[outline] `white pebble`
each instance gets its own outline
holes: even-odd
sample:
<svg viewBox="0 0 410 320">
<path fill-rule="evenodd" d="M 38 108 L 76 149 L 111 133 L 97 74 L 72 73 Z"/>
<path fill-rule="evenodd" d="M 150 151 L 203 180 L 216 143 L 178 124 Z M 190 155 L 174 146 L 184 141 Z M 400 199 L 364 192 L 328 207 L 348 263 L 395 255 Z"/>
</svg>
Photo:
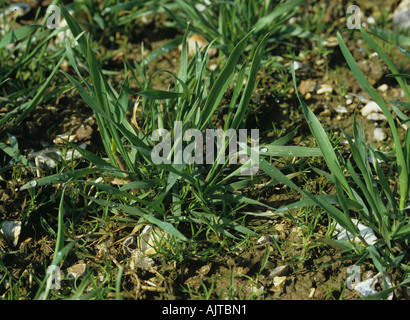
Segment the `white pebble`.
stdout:
<svg viewBox="0 0 410 320">
<path fill-rule="evenodd" d="M 374 17 L 372 16 L 368 17 L 367 20 L 368 24 L 374 25 L 376 22 Z"/>
<path fill-rule="evenodd" d="M 335 110 L 337 113 L 346 113 L 349 111 L 346 109 L 347 108 L 341 105 L 338 105 Z"/>
<path fill-rule="evenodd" d="M 383 129 L 380 128 L 378 127 L 374 129 L 373 135 L 373 139 L 377 141 L 382 141 L 386 139 L 386 135 L 383 130 Z"/>
<path fill-rule="evenodd" d="M 388 86 L 387 84 L 384 84 L 380 85 L 377 89 L 381 92 L 386 92 L 388 90 Z"/>
<path fill-rule="evenodd" d="M 322 84 L 317 91 L 317 94 L 330 93 L 334 92 L 333 91 L 333 89 L 331 85 L 327 84 Z"/>
<path fill-rule="evenodd" d="M 380 113 L 373 113 L 369 114 L 366 118 L 369 120 L 376 121 L 380 121 L 387 120 L 387 118 L 384 114 Z"/>
<path fill-rule="evenodd" d="M 367 103 L 363 109 L 361 111 L 362 116 L 367 117 L 369 114 L 374 113 L 382 113 L 382 111 L 378 104 L 373 101 Z"/>
</svg>

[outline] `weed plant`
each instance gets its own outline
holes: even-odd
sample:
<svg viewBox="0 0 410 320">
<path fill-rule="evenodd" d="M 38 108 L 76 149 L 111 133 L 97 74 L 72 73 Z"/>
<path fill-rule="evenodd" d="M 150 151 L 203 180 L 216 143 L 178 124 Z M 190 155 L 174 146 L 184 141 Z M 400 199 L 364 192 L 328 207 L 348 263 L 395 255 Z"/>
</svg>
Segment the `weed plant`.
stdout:
<svg viewBox="0 0 410 320">
<path fill-rule="evenodd" d="M 314 195 L 302 190 L 275 168 L 265 161 L 261 162 L 261 168 L 272 177 L 305 195 L 306 199 L 299 202 L 291 208 L 315 204 L 323 209 L 343 228 L 347 231 L 348 240 L 322 239 L 327 243 L 356 254 L 358 267 L 369 257 L 380 273 L 385 276 L 388 268 L 401 269 L 404 273 L 402 286 L 410 281 L 407 277 L 409 270 L 409 254 L 407 249 L 410 238 L 409 212 L 410 208 L 409 185 L 410 161 L 410 141 L 409 130 L 402 129 L 402 124 L 406 125 L 410 120 L 401 109 L 409 109 L 408 101 L 389 101 L 392 109 L 397 116 L 395 119 L 386 102 L 370 84 L 356 63 L 339 33 L 336 34 L 343 54 L 356 79 L 374 101 L 379 105 L 386 117 L 392 134 L 393 148 L 388 155 L 375 149 L 373 145 L 366 142 L 363 126 L 353 121 L 353 138 L 345 133 L 352 153 L 352 159 L 348 159 L 347 163 L 341 163 L 319 121 L 303 100 L 298 96 L 308 125 L 323 155 L 331 174 L 327 174 L 321 171 L 335 186 L 337 191 L 336 197 L 327 195 Z M 363 38 L 388 66 L 404 93 L 408 100 L 410 96 L 408 86 L 405 80 L 409 76 L 400 73 L 391 61 L 364 29 L 359 29 Z M 369 226 L 378 239 L 373 243 L 368 243 L 366 238 L 370 234 L 364 234 L 358 230 L 358 223 Z M 385 289 L 376 296 L 385 298 L 395 287 L 390 288 L 385 284 Z M 399 130 L 405 130 L 403 141 L 399 139 Z M 292 66 L 293 79 L 297 93 L 295 73 Z M 408 52 L 401 50 L 404 55 L 409 58 Z M 389 182 L 392 178 L 395 182 L 393 186 Z M 289 209 L 283 206 L 280 211 Z"/>
<path fill-rule="evenodd" d="M 154 12 L 160 3 L 173 20 L 173 26 L 185 31 L 184 36 L 167 45 L 168 50 L 182 44 L 178 73 L 167 70 L 150 71 L 149 62 L 163 52 L 164 47 L 141 62 L 125 60 L 123 81 L 119 90 L 112 87 L 101 59 L 97 59 L 91 35 L 61 6 L 61 11 L 74 37 L 71 42 L 67 39 L 50 57 L 46 55 L 50 40 L 63 30 L 46 30 L 40 26 L 23 26 L 5 34 L 0 43 L 2 101 L 10 110 L 0 121 L 1 135 L 0 148 L 11 162 L 34 166 L 20 153 L 17 140 L 9 133 L 19 126 L 35 107 L 74 88 L 94 113 L 104 148 L 104 154 L 95 154 L 66 140 L 66 144 L 81 153 L 85 160 L 77 167 L 66 161 L 53 174 L 27 182 L 20 190 L 28 190 L 31 200 L 27 210 L 38 209 L 37 189 L 45 186 L 58 185 L 59 206 L 55 232 L 45 218 L 39 217 L 43 227 L 56 237 L 53 259 L 42 277 L 35 277 L 38 287 L 36 299 L 48 299 L 55 296 L 50 280 L 56 267 L 61 266 L 69 253 L 81 240 L 66 235 L 76 233 L 76 217 L 67 223 L 67 204 L 64 200 L 69 192 L 75 198 L 84 200 L 83 211 L 92 210 L 103 212 L 98 222 L 120 221 L 132 226 L 151 225 L 162 231 L 167 240 L 167 246 L 157 243 L 157 251 L 166 258 L 180 263 L 193 257 L 204 261 L 224 250 L 233 250 L 259 237 L 257 230 L 246 224 L 248 216 L 273 217 L 293 209 L 302 209 L 299 214 L 307 222 L 304 231 L 308 238 L 314 238 L 313 230 L 319 222 L 320 214 L 306 209 L 317 205 L 346 231 L 350 238 L 346 240 L 335 240 L 333 236 L 320 238 L 324 243 L 336 246 L 356 257 L 359 266 L 368 258 L 384 276 L 389 268 L 399 268 L 403 273 L 402 285 L 408 283 L 409 259 L 407 248 L 410 236 L 409 215 L 410 143 L 409 130 L 404 131 L 404 139 L 400 139 L 399 130 L 410 121 L 403 109 L 410 109 L 410 94 L 406 80 L 410 76 L 401 73 L 365 30 L 360 31 L 364 40 L 385 62 L 405 94 L 407 101 L 385 101 L 369 83 L 358 67 L 338 32 L 337 36 L 342 53 L 355 77 L 387 117 L 394 145 L 391 153 L 382 153 L 366 143 L 363 126 L 354 122 L 353 137 L 346 135 L 352 155 L 346 162 L 342 161 L 319 121 L 303 100 L 297 95 L 307 122 L 319 148 L 286 146 L 296 136 L 294 131 L 269 144 L 252 146 L 244 145 L 233 156 L 248 155 L 257 147 L 259 170 L 256 174 L 240 174 L 252 168 L 252 158 L 244 163 L 232 164 L 225 155 L 229 141 L 224 140 L 213 164 L 186 163 L 178 145 L 184 150 L 190 141 L 180 141 L 175 123 L 181 123 L 182 132 L 192 129 L 198 130 L 204 140 L 206 129 L 215 129 L 218 112 L 225 112 L 223 131 L 246 129 L 246 120 L 252 95 L 258 83 L 257 75 L 262 61 L 267 58 L 269 45 L 295 35 L 312 37 L 298 26 L 286 24 L 304 1 L 289 0 L 273 8 L 273 1 L 237 1 L 213 3 L 178 0 L 172 3 L 168 1 L 131 2 L 104 1 L 104 9 L 89 1 L 74 4 L 74 10 L 85 9 L 92 32 L 110 32 L 111 37 L 129 22 L 145 14 Z M 336 186 L 337 193 L 329 195 L 313 194 L 291 181 L 305 169 L 292 167 L 292 162 L 286 163 L 293 173 L 287 175 L 271 164 L 274 157 L 322 157 L 331 173 L 312 168 Z M 273 179 L 267 185 L 282 183 L 305 196 L 299 201 L 278 210 L 242 194 L 258 183 L 266 180 L 266 175 Z M 106 293 L 90 275 L 64 295 L 86 299 L 104 297 Z M 173 140 L 168 160 L 159 164 L 152 158 L 152 151 L 157 144 L 152 138 L 157 130 L 168 130 Z M 193 33 L 200 33 L 210 42 L 208 46 L 189 58 L 187 38 Z M 209 49 L 214 46 L 225 54 L 221 71 L 208 71 Z M 11 286 L 10 297 L 19 296 L 13 288 L 20 286 L 3 263 L 3 254 L 0 258 L 1 284 L 7 278 Z M 121 280 L 124 270 L 121 265 L 113 278 L 107 277 L 106 284 L 121 299 Z M 203 283 L 197 291 L 185 288 L 187 294 L 209 299 L 215 295 L 213 282 L 208 289 Z M 169 75 L 173 83 L 166 91 L 154 88 L 154 79 L 164 74 Z M 378 239 L 370 244 L 358 228 L 358 222 L 370 227 Z M 66 79 L 68 84 L 48 90 L 51 82 L 57 77 Z M 64 60 L 68 60 L 72 70 L 57 72 Z M 384 297 L 395 288 L 388 288 L 375 297 Z M 229 103 L 223 106 L 228 90 L 232 90 Z M 233 275 L 229 297 L 234 298 Z M 260 273 L 269 258 L 267 250 Z M 295 72 L 292 68 L 293 82 L 297 93 Z M 90 283 L 95 290 L 84 293 Z M 12 168 L 9 161 L 2 173 Z M 52 68 L 42 60 L 55 62 Z M 14 65 L 7 64 L 14 54 Z M 404 57 L 410 58 L 409 53 L 403 49 Z M 24 212 L 25 219 L 29 219 L 29 212 Z"/>
<path fill-rule="evenodd" d="M 188 26 L 189 30 L 204 37 L 209 42 L 215 41 L 214 47 L 219 49 L 227 58 L 238 42 L 244 38 L 253 29 L 248 45 L 244 48 L 243 55 L 246 57 L 253 57 L 254 52 L 261 41 L 268 32 L 270 34 L 267 44 L 267 51 L 271 50 L 272 44 L 282 43 L 293 37 L 308 38 L 314 38 L 319 39 L 317 36 L 295 24 L 287 23 L 298 11 L 300 7 L 306 0 L 290 0 L 282 2 L 261 0 L 255 1 L 244 1 L 240 0 L 216 2 L 210 1 L 192 1 L 178 0 L 171 3 L 177 5 L 175 9 L 169 8 L 167 5 L 163 6 L 173 21 L 167 24 L 183 31 Z"/>
</svg>

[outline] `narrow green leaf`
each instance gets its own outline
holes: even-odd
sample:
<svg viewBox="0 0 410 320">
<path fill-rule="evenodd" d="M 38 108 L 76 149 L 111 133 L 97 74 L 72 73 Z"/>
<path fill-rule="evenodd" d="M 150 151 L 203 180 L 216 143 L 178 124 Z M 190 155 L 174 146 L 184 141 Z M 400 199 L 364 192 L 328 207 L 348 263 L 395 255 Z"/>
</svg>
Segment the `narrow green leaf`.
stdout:
<svg viewBox="0 0 410 320">
<path fill-rule="evenodd" d="M 33 180 L 27 183 L 20 188 L 20 190 L 23 190 L 40 186 L 56 184 L 59 184 L 67 182 L 71 179 L 76 179 L 80 177 L 97 172 L 101 170 L 97 168 L 84 168 L 86 169 L 81 169 L 65 172 L 60 173 L 45 177 Z"/>
<path fill-rule="evenodd" d="M 136 215 L 153 224 L 179 239 L 185 241 L 189 240 L 178 230 L 170 223 L 159 219 L 155 217 L 151 214 L 145 212 L 140 208 L 136 206 L 130 206 L 122 204 L 115 203 L 91 197 L 87 197 L 98 203 L 104 206 L 108 206 L 132 215 Z"/>
<path fill-rule="evenodd" d="M 27 25 L 29 26 L 25 26 L 19 27 L 6 33 L 0 42 L 0 48 L 3 48 L 11 44 L 21 40 L 28 36 L 38 29 L 40 28 L 44 28 L 44 26 L 42 25 Z"/>
<path fill-rule="evenodd" d="M 175 99 L 180 97 L 184 95 L 182 94 L 184 93 L 167 91 L 157 90 L 146 90 L 144 91 L 135 93 L 138 95 L 149 99 L 157 100 L 174 99 Z"/>
<path fill-rule="evenodd" d="M 61 12 L 69 27 L 74 37 L 78 36 L 84 31 L 71 15 L 65 8 L 64 6 L 60 6 Z M 87 45 L 86 40 L 84 35 L 77 40 L 77 41 L 79 45 L 79 48 L 81 52 L 84 57 L 87 57 Z"/>
<path fill-rule="evenodd" d="M 267 156 L 288 157 L 307 157 L 324 156 L 319 148 L 314 148 L 295 146 L 280 146 L 271 144 L 269 145 L 261 145 L 259 150 L 267 149 L 267 151 L 260 152 L 260 156 Z"/>
<path fill-rule="evenodd" d="M 62 190 L 59 207 L 58 216 L 58 224 L 57 239 L 55 249 L 55 253 L 56 253 L 60 252 L 63 248 L 64 244 L 64 224 L 63 220 L 64 212 L 64 195 L 66 186 L 65 184 Z"/>
<path fill-rule="evenodd" d="M 149 62 L 150 62 L 173 50 L 177 48 L 181 43 L 182 39 L 181 37 L 176 37 L 160 47 L 153 51 L 146 57 L 146 61 Z"/>
<path fill-rule="evenodd" d="M 50 74 L 47 79 L 38 91 L 34 97 L 21 114 L 13 125 L 14 128 L 20 125 L 21 123 L 27 116 L 40 102 L 43 99 L 45 91 L 49 88 L 50 83 L 61 64 L 64 60 L 65 59 L 65 55 L 63 55 L 63 56 L 59 61 Z"/>
<path fill-rule="evenodd" d="M 279 208 L 275 211 L 281 212 L 295 209 L 299 209 L 305 207 L 313 206 L 317 206 L 317 202 L 309 198 L 304 199 Z M 324 201 L 330 204 L 335 204 L 340 205 L 340 202 L 337 195 L 317 195 L 316 198 Z M 355 201 L 347 198 L 346 200 L 346 204 L 349 209 L 358 212 L 362 210 L 363 209 L 362 205 Z"/>
<path fill-rule="evenodd" d="M 375 266 L 379 272 L 383 275 L 386 267 L 385 263 L 377 250 L 374 246 L 368 246 L 367 249 L 372 260 Z"/>
<path fill-rule="evenodd" d="M 406 164 L 396 126 L 391 113 L 389 110 L 387 105 L 383 99 L 366 78 L 354 59 L 343 40 L 339 32 L 337 32 L 337 36 L 341 50 L 350 68 L 361 86 L 380 107 L 387 119 L 391 130 L 395 147 L 398 169 L 400 192 L 400 209 L 404 208 L 406 204 L 408 195 L 409 187 L 408 181 L 409 175 L 407 171 Z M 362 35 L 366 35 L 365 31 L 361 28 Z"/>
<path fill-rule="evenodd" d="M 295 74 L 294 66 L 292 63 L 292 74 L 294 85 L 295 91 L 297 95 L 298 99 L 302 106 L 303 112 L 308 124 L 311 131 L 330 170 L 337 180 L 342 184 L 343 188 L 349 196 L 349 198 L 353 199 L 353 195 L 341 168 L 334 150 L 325 131 L 317 118 L 300 96 L 298 92 L 296 79 Z"/>
<path fill-rule="evenodd" d="M 278 146 L 283 146 L 289 142 L 297 135 L 298 127 L 297 127 L 289 133 L 282 137 L 278 139 L 271 143 L 271 145 Z"/>
<path fill-rule="evenodd" d="M 409 74 L 399 73 L 395 73 L 391 74 L 387 74 L 386 77 L 396 77 L 410 79 L 410 75 Z"/>
<path fill-rule="evenodd" d="M 322 199 L 315 196 L 301 189 L 284 175 L 280 170 L 271 165 L 263 159 L 260 160 L 259 166 L 264 172 L 279 182 L 286 185 L 309 198 L 319 206 L 326 211 L 344 228 L 355 236 L 359 234 L 358 228 L 354 225 L 349 216 L 345 214 Z"/>
<path fill-rule="evenodd" d="M 410 94 L 409 89 L 406 82 L 401 78 L 410 78 L 410 75 L 404 74 L 399 73 L 399 71 L 391 60 L 376 43 L 367 33 L 364 29 L 360 29 L 360 31 L 364 39 L 367 43 L 378 55 L 386 64 L 389 67 L 396 79 L 406 96 L 409 101 L 410 99 Z"/>
<path fill-rule="evenodd" d="M 260 42 L 257 48 L 253 59 L 251 64 L 251 68 L 246 85 L 245 86 L 244 92 L 239 103 L 235 116 L 232 122 L 231 128 L 237 130 L 240 124 L 243 120 L 243 118 L 257 83 L 257 77 L 259 69 L 260 64 L 269 35 L 270 34 L 266 34 Z"/>
<path fill-rule="evenodd" d="M 206 125 L 217 107 L 233 77 L 237 62 L 245 47 L 246 43 L 253 31 L 248 33 L 246 37 L 237 44 L 232 52 L 218 77 L 212 86 L 207 99 L 204 107 L 201 114 L 201 119 L 200 130 L 202 130 Z"/>
<path fill-rule="evenodd" d="M 255 26 L 255 32 L 257 33 L 263 30 L 270 31 L 273 25 L 275 28 L 278 24 L 274 22 L 282 15 L 287 14 L 287 15 L 299 5 L 305 1 L 306 0 L 291 0 L 286 2 L 280 6 L 277 6 L 272 12 L 265 16 L 259 19 Z"/>
</svg>

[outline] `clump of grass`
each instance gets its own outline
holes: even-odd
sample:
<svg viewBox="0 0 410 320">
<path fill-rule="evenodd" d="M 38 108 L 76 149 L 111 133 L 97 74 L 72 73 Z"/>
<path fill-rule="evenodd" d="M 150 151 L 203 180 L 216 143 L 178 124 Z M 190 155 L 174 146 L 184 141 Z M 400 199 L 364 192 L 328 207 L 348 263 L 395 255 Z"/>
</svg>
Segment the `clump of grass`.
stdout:
<svg viewBox="0 0 410 320">
<path fill-rule="evenodd" d="M 43 24 L 35 24 L 14 28 L 14 22 L 10 22 L 5 25 L 9 31 L 3 36 L 0 42 L 0 63 L 2 71 L 0 75 L 1 95 L 1 105 L 10 110 L 0 121 L 0 129 L 12 130 L 19 126 L 34 108 L 41 103 L 52 100 L 59 94 L 65 91 L 65 88 L 59 87 L 50 90 L 50 84 L 63 60 L 63 58 L 59 59 L 63 54 L 64 49 L 58 50 L 51 55 L 48 46 L 51 40 L 60 31 L 46 28 L 45 25 L 48 15 L 43 18 Z M 35 19 L 36 21 L 40 12 L 37 11 Z M 48 63 L 40 63 L 44 60 L 48 60 Z M 55 4 L 59 1 L 53 1 L 52 4 Z M 3 135 L 7 131 L 2 131 Z"/>
<path fill-rule="evenodd" d="M 340 247 L 357 255 L 358 259 L 357 265 L 361 265 L 367 258 L 371 258 L 378 271 L 385 275 L 388 267 L 400 269 L 404 272 L 403 285 L 410 281 L 405 275 L 409 272 L 409 255 L 406 249 L 410 240 L 409 205 L 410 141 L 409 130 L 405 132 L 404 141 L 400 141 L 398 132 L 401 128 L 391 113 L 387 104 L 375 89 L 371 86 L 348 50 L 339 32 L 337 35 L 340 47 L 351 70 L 361 85 L 376 103 L 380 106 L 387 118 L 392 134 L 394 146 L 392 155 L 394 161 L 388 164 L 389 157 L 366 144 L 363 126 L 359 125 L 354 120 L 353 131 L 353 137 L 346 135 L 352 154 L 352 160 L 349 159 L 343 169 L 326 134 L 319 121 L 303 100 L 298 95 L 305 117 L 332 175 L 320 172 L 336 185 L 337 195 L 314 195 L 302 190 L 265 161 L 261 163 L 261 168 L 272 177 L 305 195 L 307 199 L 297 203 L 299 207 L 313 203 L 321 207 L 341 226 L 348 232 L 349 240 L 336 240 L 324 239 L 325 242 Z M 365 30 L 361 29 L 361 33 L 364 39 L 389 67 L 406 96 L 409 100 L 409 90 L 405 79 L 408 75 L 400 74 L 389 58 L 385 55 Z M 365 236 L 359 232 L 357 221 L 371 228 L 378 240 L 373 243 L 367 243 Z M 403 123 L 409 122 L 409 117 L 402 112 L 399 107 L 409 108 L 408 102 L 394 102 L 392 108 Z M 380 296 L 384 297 L 395 288 L 390 288 L 381 292 Z M 296 93 L 296 83 L 295 74 L 292 67 Z M 392 186 L 389 182 L 393 178 L 396 183 Z M 284 207 L 278 211 L 288 209 Z"/>
<path fill-rule="evenodd" d="M 309 38 L 315 38 L 315 35 L 294 24 L 288 24 L 289 20 L 298 12 L 300 6 L 305 0 L 291 0 L 279 3 L 272 1 L 261 0 L 248 2 L 239 0 L 222 2 L 202 1 L 194 1 L 176 0 L 177 7 L 168 8 L 166 4 L 164 7 L 172 19 L 171 25 L 183 31 L 188 26 L 189 30 L 204 37 L 209 42 L 216 40 L 214 46 L 223 52 L 224 56 L 228 57 L 237 43 L 247 35 L 252 30 L 254 30 L 249 40 L 250 44 L 244 49 L 244 56 L 252 57 L 256 48 L 258 43 L 262 40 L 266 33 L 270 33 L 267 49 L 270 48 L 270 44 L 283 42 L 292 37 Z"/>
<path fill-rule="evenodd" d="M 89 39 L 85 37 L 81 28 L 62 6 L 62 12 L 78 44 L 74 51 L 67 42 L 66 55 L 79 80 L 67 73 L 63 72 L 85 101 L 94 111 L 108 160 L 73 145 L 94 167 L 73 170 L 35 180 L 35 185 L 28 183 L 23 189 L 42 185 L 66 182 L 70 179 L 79 179 L 85 175 L 99 172 L 103 177 L 121 179 L 125 182 L 120 188 L 107 184 L 80 180 L 116 197 L 111 201 L 85 196 L 96 203 L 138 218 L 140 223 L 154 224 L 167 232 L 178 241 L 191 241 L 198 237 L 198 231 L 215 245 L 225 244 L 224 238 L 233 239 L 256 236 L 255 232 L 242 224 L 243 217 L 237 213 L 246 205 L 264 205 L 237 192 L 242 189 L 253 185 L 261 177 L 257 175 L 241 176 L 241 172 L 252 165 L 250 160 L 235 167 L 230 166 L 228 157 L 223 162 L 215 161 L 208 166 L 195 163 L 156 163 L 150 154 L 156 144 L 149 137 L 155 131 L 168 129 L 175 140 L 177 136 L 174 121 L 180 121 L 183 133 L 188 129 L 195 129 L 204 134 L 206 128 L 213 128 L 212 118 L 228 88 L 234 79 L 234 92 L 229 106 L 224 128 L 236 130 L 243 128 L 249 102 L 257 82 L 256 78 L 268 36 L 264 36 L 261 42 L 256 46 L 252 60 L 238 65 L 239 60 L 253 32 L 248 33 L 233 49 L 220 73 L 208 75 L 206 67 L 209 60 L 207 52 L 210 46 L 189 59 L 185 34 L 178 75 L 163 69 L 149 76 L 144 65 L 126 63 L 125 70 L 130 72 L 132 77 L 126 75 L 120 92 L 116 92 L 108 83 L 91 48 Z M 305 156 L 320 155 L 318 149 L 284 146 L 290 137 L 264 147 L 264 156 Z M 152 79 L 160 72 L 168 73 L 174 80 L 174 88 L 166 91 L 152 89 Z M 80 73 L 74 58 L 75 54 L 81 54 L 88 64 L 91 83 Z M 140 124 L 126 116 L 140 108 L 143 120 Z M 130 90 L 133 79 L 142 89 L 139 93 Z M 174 142 L 169 158 L 180 157 Z M 134 95 L 139 96 L 131 111 L 129 100 Z M 225 152 L 227 144 L 220 149 Z M 246 152 L 250 155 L 250 147 Z M 247 73 L 246 85 L 244 80 Z"/>
<path fill-rule="evenodd" d="M 135 65 L 136 71 L 128 64 L 133 77 L 143 86 L 143 91 L 137 93 L 142 114 L 150 119 L 136 129 L 125 116 L 129 108 L 129 98 L 133 92 L 129 89 L 131 80 L 126 75 L 121 92 L 117 93 L 108 84 L 92 51 L 89 43 L 84 36 L 80 36 L 78 51 L 88 62 L 92 84 L 88 84 L 77 68 L 71 47 L 67 44 L 67 57 L 81 82 L 68 74 L 64 73 L 86 102 L 94 111 L 109 161 L 72 145 L 97 167 L 76 170 L 36 180 L 36 186 L 65 181 L 71 178 L 78 178 L 87 174 L 98 171 L 105 176 L 111 176 L 122 179 L 128 183 L 121 188 L 91 182 L 95 187 L 128 200 L 118 203 L 110 203 L 94 199 L 98 203 L 114 207 L 158 226 L 180 240 L 187 240 L 186 236 L 179 231 L 178 225 L 185 223 L 205 223 L 215 233 L 233 237 L 226 229 L 232 229 L 248 236 L 254 233 L 247 228 L 239 225 L 235 222 L 235 212 L 240 208 L 233 204 L 227 192 L 229 177 L 223 175 L 227 163 L 220 165 L 216 164 L 212 165 L 206 177 L 196 165 L 178 164 L 155 164 L 151 158 L 152 143 L 147 135 L 158 129 L 171 128 L 176 120 L 182 122 L 183 129 L 194 128 L 201 130 L 207 126 L 226 89 L 234 77 L 237 62 L 249 36 L 242 40 L 233 52 L 221 73 L 212 85 L 205 77 L 206 64 L 209 58 L 206 52 L 198 52 L 195 58 L 188 62 L 186 43 L 181 58 L 181 65 L 178 75 L 170 73 L 175 79 L 175 90 L 163 91 L 152 89 L 152 75 L 148 82 L 141 66 Z M 235 115 L 230 113 L 235 127 L 239 128 L 255 84 L 254 81 L 248 81 Z M 250 80 L 255 78 L 266 38 L 255 53 L 249 76 Z M 80 27 L 62 6 L 62 12 L 76 38 L 83 32 Z M 243 64 L 239 72 L 238 93 L 241 89 L 247 65 Z M 238 169 L 231 177 L 239 174 Z M 83 89 L 82 82 L 88 90 Z M 244 185 L 251 183 L 249 179 Z"/>
</svg>

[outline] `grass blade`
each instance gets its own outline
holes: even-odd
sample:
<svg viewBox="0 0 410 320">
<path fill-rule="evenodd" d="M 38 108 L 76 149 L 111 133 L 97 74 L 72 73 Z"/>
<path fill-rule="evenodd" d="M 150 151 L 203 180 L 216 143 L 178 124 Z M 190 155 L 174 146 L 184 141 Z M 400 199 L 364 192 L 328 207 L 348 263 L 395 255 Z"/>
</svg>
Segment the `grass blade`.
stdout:
<svg viewBox="0 0 410 320">
<path fill-rule="evenodd" d="M 279 146 L 274 144 L 267 145 L 260 145 L 260 149 L 266 148 L 267 150 L 260 153 L 261 156 L 267 156 L 288 157 L 307 157 L 324 156 L 319 148 L 314 148 L 295 146 Z"/>
<path fill-rule="evenodd" d="M 355 236 L 359 234 L 358 230 L 351 220 L 350 217 L 331 205 L 326 201 L 300 189 L 297 185 L 290 180 L 278 169 L 271 165 L 263 159 L 261 159 L 260 164 L 260 168 L 267 174 L 279 182 L 286 185 L 309 198 L 315 203 L 330 214 L 340 225 Z"/>
<path fill-rule="evenodd" d="M 246 37 L 239 42 L 235 47 L 228 59 L 220 74 L 213 85 L 210 91 L 201 115 L 201 119 L 200 130 L 202 130 L 206 125 L 217 107 L 224 94 L 226 89 L 230 83 L 234 74 L 234 70 L 236 66 L 238 60 L 243 51 L 248 40 L 253 30 L 248 33 Z"/>
<path fill-rule="evenodd" d="M 30 35 L 36 30 L 40 28 L 44 28 L 44 26 L 42 25 L 31 25 L 27 26 L 23 26 L 10 31 L 4 35 L 4 36 L 0 42 L 0 49 L 5 47 L 11 44 L 21 40 Z"/>
<path fill-rule="evenodd" d="M 373 87 L 366 78 L 354 59 L 343 40 L 339 32 L 338 31 L 337 36 L 341 50 L 350 68 L 361 86 L 379 106 L 382 110 L 388 121 L 392 134 L 395 147 L 398 171 L 400 190 L 400 209 L 404 208 L 408 199 L 409 184 L 408 183 L 409 175 L 407 171 L 406 163 L 400 141 L 395 123 L 386 103 L 376 90 Z M 366 35 L 365 31 L 361 29 L 362 34 Z"/>
<path fill-rule="evenodd" d="M 296 94 L 302 106 L 304 115 L 311 131 L 331 172 L 340 183 L 349 196 L 349 198 L 354 199 L 354 197 L 340 166 L 335 152 L 329 140 L 325 131 L 317 118 L 300 96 L 298 92 L 295 74 L 294 66 L 292 63 L 292 75 Z"/>
</svg>

